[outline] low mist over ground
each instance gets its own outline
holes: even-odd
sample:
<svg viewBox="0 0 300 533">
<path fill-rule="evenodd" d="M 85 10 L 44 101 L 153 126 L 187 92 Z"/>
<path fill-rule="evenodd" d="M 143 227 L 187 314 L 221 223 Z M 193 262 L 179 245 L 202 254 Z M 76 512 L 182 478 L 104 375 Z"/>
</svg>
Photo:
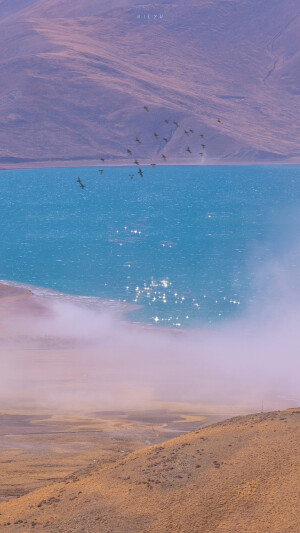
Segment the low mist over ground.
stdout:
<svg viewBox="0 0 300 533">
<path fill-rule="evenodd" d="M 201 163 L 251 162 L 299 162 L 299 54 L 296 41 L 299 31 L 298 0 L 261 0 L 257 2 L 234 0 L 168 1 L 145 3 L 126 0 L 103 1 L 85 0 L 62 1 L 48 0 L 1 0 L 0 5 L 0 124 L 0 166 L 13 165 L 71 164 L 75 162 L 96 163 L 101 154 L 108 164 L 131 163 L 125 148 L 135 148 L 135 135 L 143 140 L 135 154 L 143 164 L 161 160 L 162 149 L 169 163 L 199 163 L 200 133 L 204 133 L 206 148 Z M 184 128 L 195 129 L 194 139 L 186 139 Z M 158 131 L 161 140 L 155 141 L 153 131 Z M 180 129 L 171 123 L 174 119 L 180 123 Z M 187 143 L 191 146 L 192 154 L 186 152 Z M 142 108 L 149 104 L 149 114 Z M 166 146 L 162 136 L 169 138 Z"/>
<path fill-rule="evenodd" d="M 25 293 L 8 301 L 2 300 L 3 315 L 1 320 L 0 355 L 0 397 L 3 405 L 34 405 L 38 407 L 82 410 L 102 408 L 152 408 L 158 405 L 188 404 L 219 412 L 248 412 L 260 410 L 263 400 L 266 409 L 281 408 L 299 405 L 299 309 L 295 304 L 285 308 L 266 307 L 258 313 L 211 328 L 202 328 L 180 332 L 146 327 L 131 323 L 107 306 L 97 308 L 55 297 L 38 297 Z"/>
</svg>

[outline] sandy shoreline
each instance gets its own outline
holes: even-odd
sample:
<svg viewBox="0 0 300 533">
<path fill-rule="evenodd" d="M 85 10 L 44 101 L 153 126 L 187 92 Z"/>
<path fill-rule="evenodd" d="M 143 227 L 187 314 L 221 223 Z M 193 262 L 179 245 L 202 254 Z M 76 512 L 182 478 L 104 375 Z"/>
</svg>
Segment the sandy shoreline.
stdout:
<svg viewBox="0 0 300 533">
<path fill-rule="evenodd" d="M 1 303 L 2 301 L 7 299 L 9 300 L 23 297 L 27 297 L 31 295 L 31 291 L 24 288 L 13 285 L 7 284 L 0 282 L 0 299 Z"/>
<path fill-rule="evenodd" d="M 125 167 L 132 168 L 133 164 L 128 164 L 128 160 L 126 160 L 115 162 L 105 163 L 95 160 L 81 160 L 77 161 L 71 160 L 73 161 L 54 161 L 50 163 L 41 161 L 32 162 L 17 164 L 6 164 L 0 167 L 0 171 L 3 170 L 41 169 L 48 168 L 83 168 L 87 167 L 92 168 L 98 168 L 101 164 L 101 167 Z M 181 166 L 184 167 L 189 166 L 201 167 L 222 166 L 283 166 L 287 165 L 292 166 L 298 166 L 300 162 L 299 160 L 282 161 L 280 162 L 270 161 L 256 161 L 252 162 L 228 161 L 212 161 L 199 164 L 195 163 L 188 163 L 180 161 L 169 163 L 163 167 Z M 141 165 L 143 167 L 150 166 L 151 162 L 150 160 Z"/>
</svg>

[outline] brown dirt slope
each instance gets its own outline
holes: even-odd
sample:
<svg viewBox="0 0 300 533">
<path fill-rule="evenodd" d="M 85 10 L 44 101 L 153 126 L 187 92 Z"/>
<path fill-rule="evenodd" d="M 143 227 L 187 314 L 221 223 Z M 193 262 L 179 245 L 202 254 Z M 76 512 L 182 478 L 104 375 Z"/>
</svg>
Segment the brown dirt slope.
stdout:
<svg viewBox="0 0 300 533">
<path fill-rule="evenodd" d="M 16 500 L 4 503 L 0 507 L 0 529 L 7 532 L 30 531 L 105 533 L 157 532 L 206 533 L 296 533 L 300 531 L 299 509 L 300 453 L 300 409 L 237 417 L 131 454 L 106 467 L 79 471 L 64 481 L 33 492 Z"/>
<path fill-rule="evenodd" d="M 143 164 L 154 161 L 161 162 L 161 151 L 166 154 L 170 163 L 200 163 L 200 131 L 205 135 L 206 144 L 204 162 L 299 162 L 299 43 L 299 0 L 258 0 L 254 3 L 237 0 L 189 0 L 174 2 L 162 0 L 158 3 L 126 0 L 105 1 L 85 0 L 62 1 L 50 0 L 1 0 L 0 5 L 0 165 L 4 167 L 12 165 L 95 163 L 102 154 L 108 164 L 132 163 L 125 149 L 129 147 Z M 195 136 L 185 137 L 184 128 L 195 128 Z M 135 141 L 136 134 L 143 140 L 137 148 Z M 146 113 L 142 107 L 146 102 L 152 112 Z M 174 127 L 173 120 L 179 120 L 180 128 Z M 153 136 L 154 130 L 160 135 L 159 142 Z M 185 152 L 188 144 L 193 154 Z"/>
</svg>

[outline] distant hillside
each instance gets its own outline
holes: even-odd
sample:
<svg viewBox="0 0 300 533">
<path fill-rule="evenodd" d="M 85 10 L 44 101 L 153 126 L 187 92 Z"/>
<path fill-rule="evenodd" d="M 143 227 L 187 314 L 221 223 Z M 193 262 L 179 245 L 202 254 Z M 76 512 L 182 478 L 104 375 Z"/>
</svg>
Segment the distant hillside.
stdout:
<svg viewBox="0 0 300 533">
<path fill-rule="evenodd" d="M 95 163 L 101 154 L 108 164 L 132 163 L 125 148 L 132 149 L 140 163 L 162 162 L 161 153 L 165 154 L 169 163 L 207 163 L 300 162 L 299 105 L 300 84 L 299 21 L 299 0 L 163 0 L 147 3 L 122 0 L 1 0 L 0 8 L 0 166 L 20 165 Z M 142 140 L 139 146 L 135 141 L 136 135 Z M 142 108 L 145 104 L 149 106 L 149 114 Z M 158 132 L 159 140 L 155 139 L 153 132 Z M 179 121 L 179 129 L 172 121 Z M 186 151 L 188 145 L 192 154 Z"/>
<path fill-rule="evenodd" d="M 87 533 L 178 533 L 295 533 L 300 531 L 300 504 L 299 491 L 300 469 L 300 409 L 239 417 L 210 426 L 159 445 L 135 452 L 112 464 L 101 468 L 92 467 L 73 474 L 63 482 L 54 484 L 11 501 L 0 504 L 0 526 L 3 531 L 14 533 L 21 531 L 46 531 L 50 533 L 82 532 Z"/>
</svg>

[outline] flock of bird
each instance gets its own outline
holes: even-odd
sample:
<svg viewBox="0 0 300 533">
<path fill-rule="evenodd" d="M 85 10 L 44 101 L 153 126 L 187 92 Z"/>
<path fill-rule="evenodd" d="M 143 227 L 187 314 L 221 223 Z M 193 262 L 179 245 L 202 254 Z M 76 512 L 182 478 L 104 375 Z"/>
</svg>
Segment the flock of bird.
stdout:
<svg viewBox="0 0 300 533">
<path fill-rule="evenodd" d="M 127 148 L 127 154 L 134 159 L 134 164 L 139 166 L 138 173 L 142 179 L 143 176 L 143 172 L 138 159 L 134 158 L 133 154 L 131 149 Z M 195 134 L 194 129 L 189 128 L 184 130 L 184 134 L 188 137 Z M 176 126 L 176 129 L 181 127 L 177 121 L 170 121 L 168 118 L 163 121 L 167 124 L 171 123 L 172 125 Z M 204 151 L 207 145 L 201 142 L 201 147 L 202 151 L 199 153 L 201 160 L 204 154 L 203 149 Z M 82 189 L 86 188 L 79 176 L 77 181 Z M 142 142 L 137 135 L 134 140 L 139 146 Z M 154 132 L 153 135 L 158 142 L 160 138 L 157 132 Z M 165 163 L 167 159 L 165 154 L 161 152 L 161 157 Z M 189 154 L 193 153 L 189 145 L 186 150 Z M 144 105 L 144 110 L 148 113 L 150 112 L 148 106 Z M 157 167 L 156 163 L 150 163 L 153 170 Z M 165 137 L 161 137 L 166 144 L 170 141 Z M 224 124 L 219 117 L 216 121 L 220 124 Z M 135 175 L 131 173 L 129 176 L 132 181 Z M 99 173 L 102 175 L 105 169 L 99 169 Z M 200 133 L 199 136 L 204 140 L 204 134 Z M 105 160 L 101 155 L 100 160 L 105 163 Z"/>
</svg>

